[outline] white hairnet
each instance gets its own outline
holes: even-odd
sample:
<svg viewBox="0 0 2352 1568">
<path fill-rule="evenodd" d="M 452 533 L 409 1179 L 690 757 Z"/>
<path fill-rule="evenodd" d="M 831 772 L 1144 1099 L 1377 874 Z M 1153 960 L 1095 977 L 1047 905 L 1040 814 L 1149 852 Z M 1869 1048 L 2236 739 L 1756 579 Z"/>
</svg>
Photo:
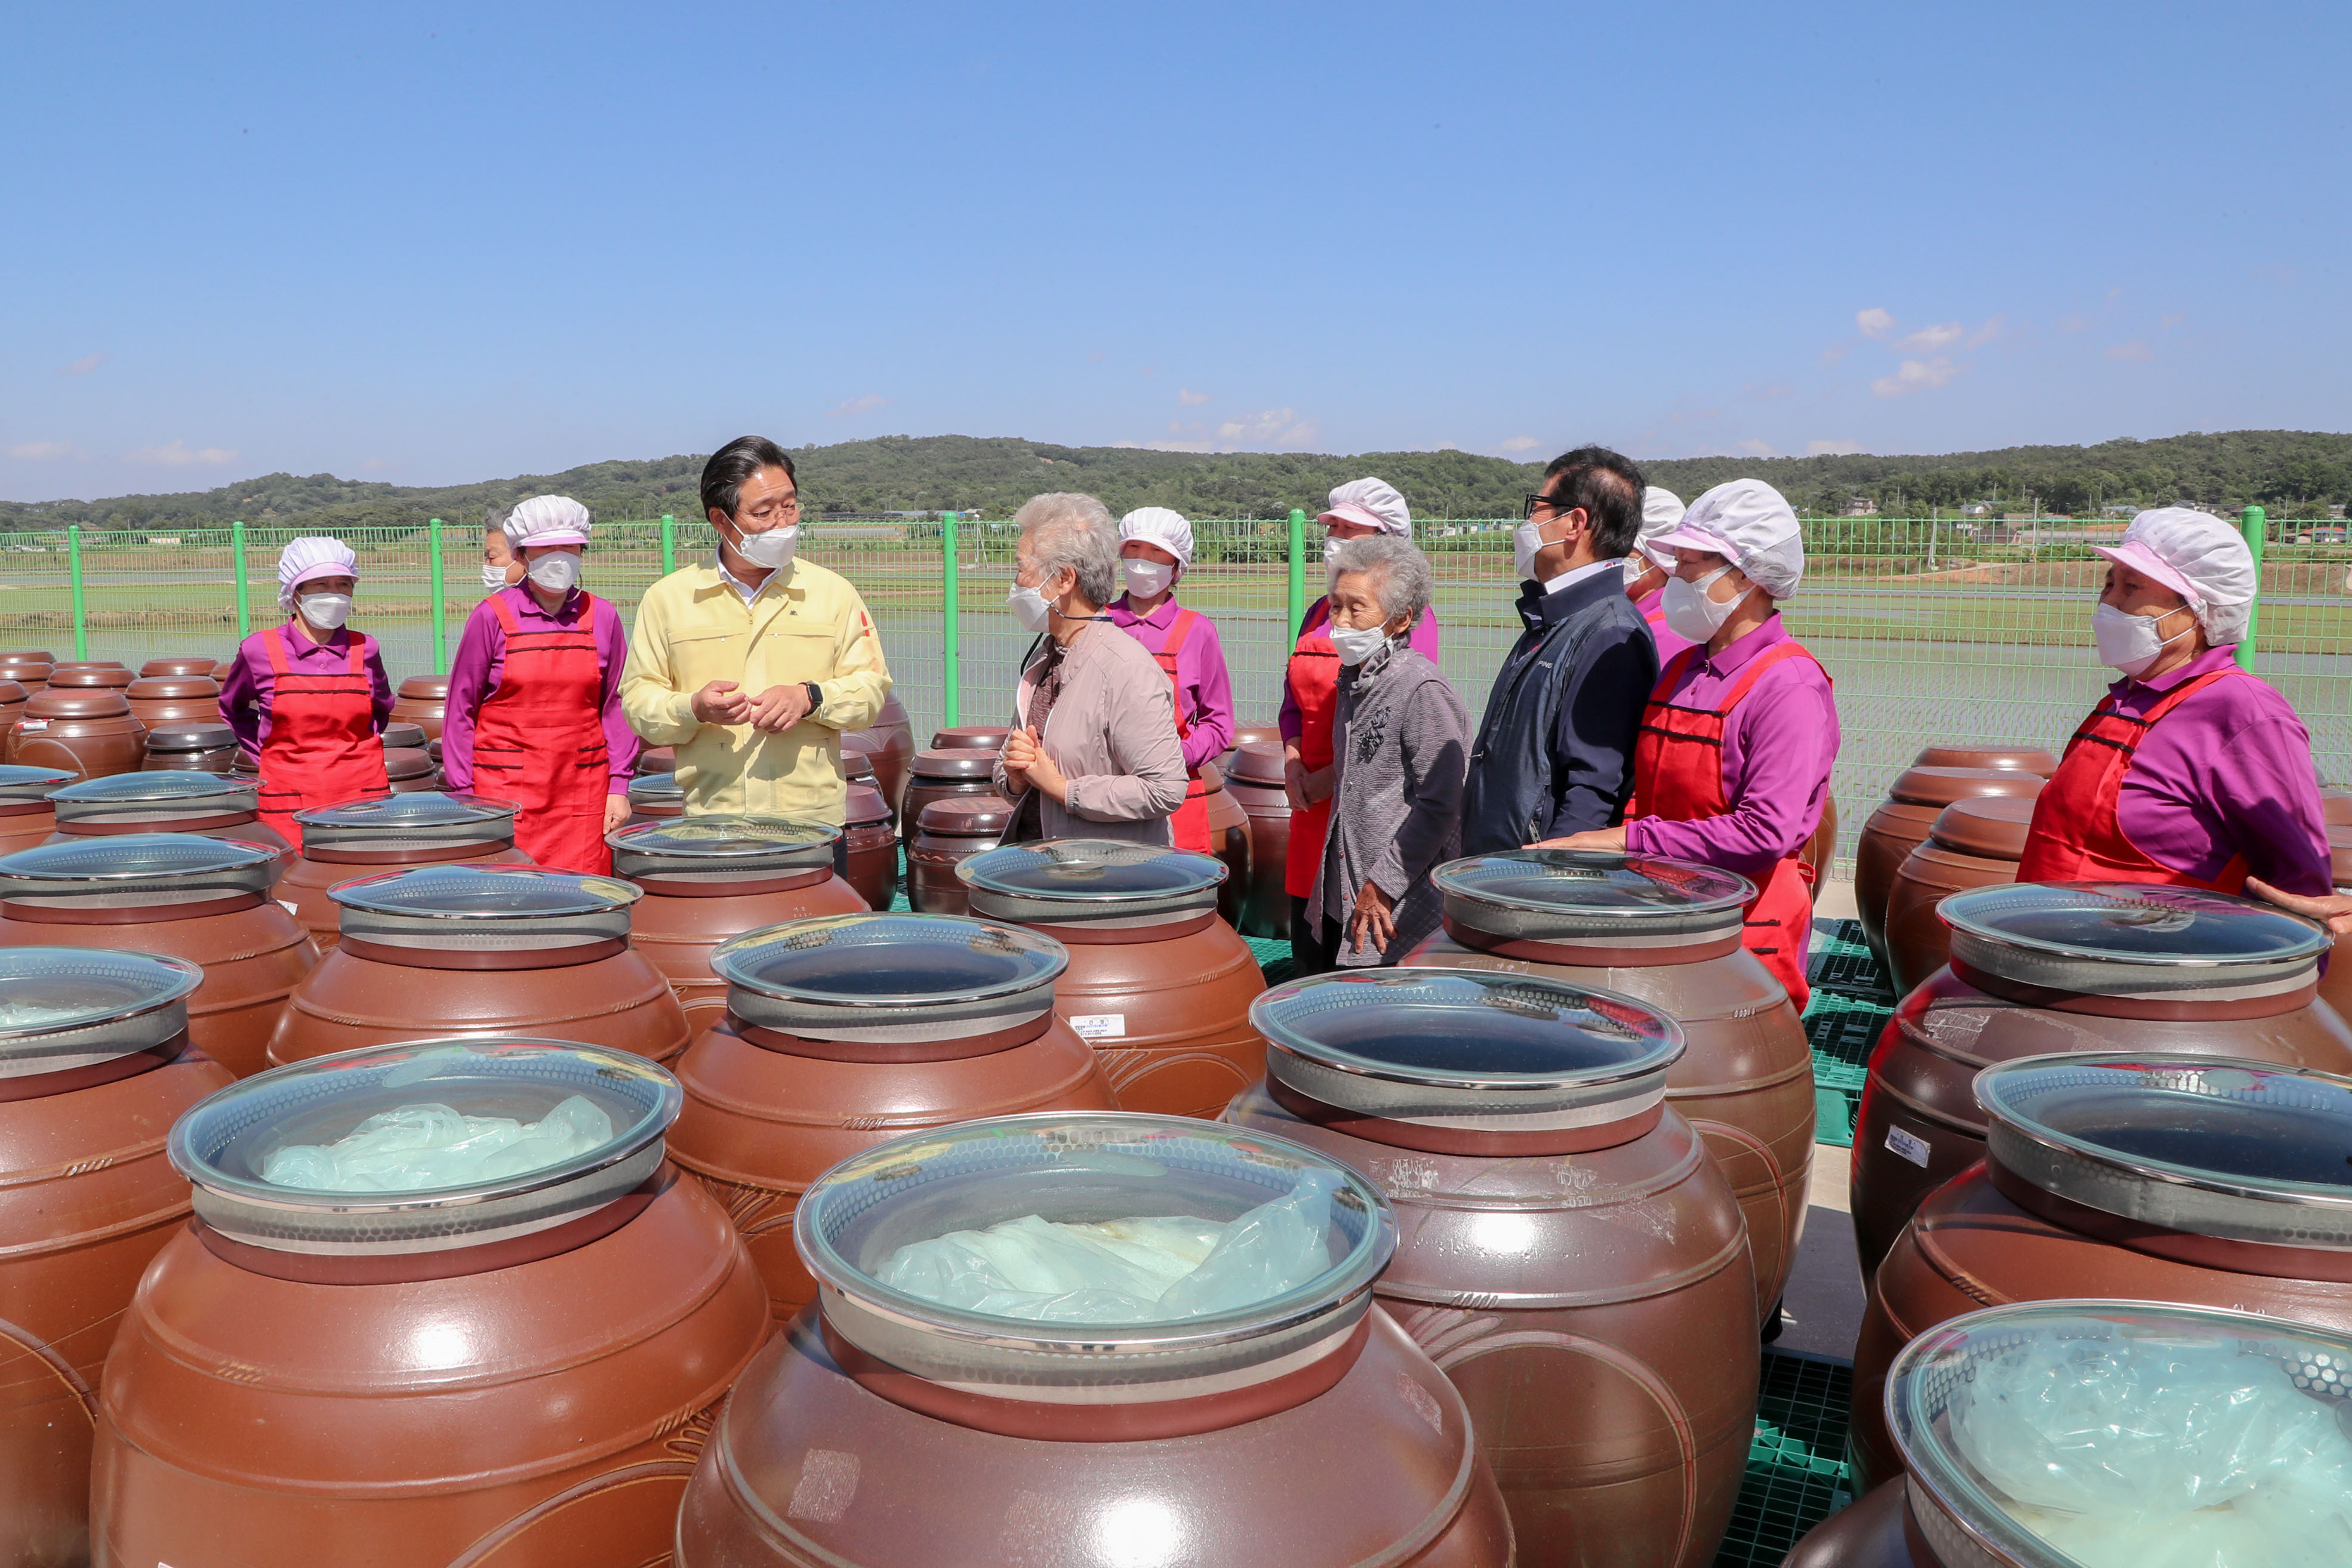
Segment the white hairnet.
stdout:
<svg viewBox="0 0 2352 1568">
<path fill-rule="evenodd" d="M 1680 523 L 1653 542 L 1655 549 L 1686 548 L 1719 553 L 1775 600 L 1790 598 L 1802 578 L 1804 560 L 1801 526 L 1792 509 L 1777 490 L 1759 480 L 1738 479 L 1713 487 L 1689 505 Z"/>
<path fill-rule="evenodd" d="M 593 527 L 589 511 L 572 497 L 544 494 L 518 503 L 509 513 L 502 528 L 511 545 L 539 547 L 567 544 L 586 545 Z"/>
<path fill-rule="evenodd" d="M 1408 539 L 1412 538 L 1411 514 L 1404 497 L 1392 486 L 1376 477 L 1367 477 L 1341 485 L 1328 492 L 1328 506 L 1318 517 L 1324 524 L 1338 520 L 1374 528 Z"/>
<path fill-rule="evenodd" d="M 2243 640 L 2258 588 L 2252 552 L 2236 525 L 2210 514 L 2182 507 L 2142 511 L 2134 517 L 2117 547 L 2094 547 L 2102 556 L 2150 576 L 2180 594 L 2198 620 L 2210 646 L 2231 645 Z"/>
<path fill-rule="evenodd" d="M 1165 507 L 1150 507 L 1131 511 L 1120 519 L 1118 526 L 1120 541 L 1139 540 L 1158 546 L 1174 555 L 1180 567 L 1189 569 L 1193 554 L 1193 534 L 1188 520 L 1176 511 Z"/>
<path fill-rule="evenodd" d="M 295 589 L 303 583 L 320 577 L 358 576 L 356 555 L 344 542 L 330 537 L 310 536 L 292 539 L 282 549 L 278 565 L 279 608 L 290 611 Z"/>
<path fill-rule="evenodd" d="M 1670 573 L 1676 564 L 1672 550 L 1654 549 L 1654 540 L 1675 528 L 1685 514 L 1685 504 L 1673 493 L 1658 486 L 1648 486 L 1644 492 L 1643 517 L 1634 548 L 1651 562 Z"/>
</svg>

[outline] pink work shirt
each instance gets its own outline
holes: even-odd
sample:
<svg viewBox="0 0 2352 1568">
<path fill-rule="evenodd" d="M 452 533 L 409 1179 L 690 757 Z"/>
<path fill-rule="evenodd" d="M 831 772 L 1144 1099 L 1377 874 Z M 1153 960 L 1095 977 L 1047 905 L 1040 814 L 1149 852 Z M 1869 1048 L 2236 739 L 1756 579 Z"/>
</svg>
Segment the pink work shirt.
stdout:
<svg viewBox="0 0 2352 1568">
<path fill-rule="evenodd" d="M 271 732 L 270 711 L 274 698 L 275 674 L 266 640 L 279 639 L 291 670 L 340 675 L 349 669 L 351 637 L 359 636 L 371 685 L 373 730 L 380 733 L 385 726 L 394 699 L 377 642 L 347 627 L 333 632 L 324 643 L 314 643 L 287 623 L 248 635 L 240 644 L 220 692 L 219 706 L 245 751 L 257 757 Z"/>
<path fill-rule="evenodd" d="M 1434 664 L 1439 663 L 1439 629 L 1433 607 L 1425 608 L 1409 633 L 1408 646 Z M 1303 729 L 1303 716 L 1286 677 L 1277 721 L 1278 731 L 1286 740 L 1297 740 Z M 1300 625 L 1328 624 L 1328 594 L 1311 603 Z M 1286 673 L 1291 651 L 1285 650 Z M 1297 639 L 1295 632 L 1293 646 Z"/>
<path fill-rule="evenodd" d="M 453 661 L 442 737 L 442 768 L 446 789 L 457 792 L 472 789 L 472 747 L 480 706 L 497 688 L 503 673 L 505 631 L 487 597 L 468 617 Z M 609 749 L 610 794 L 625 794 L 642 744 L 622 714 L 618 690 L 627 648 L 617 611 L 607 601 L 593 624 L 601 680 L 601 727 Z M 514 586 L 499 591 L 522 628 L 545 629 L 576 626 L 584 596 L 575 588 L 555 615 L 548 614 L 525 587 Z"/>
<path fill-rule="evenodd" d="M 1727 717 L 1722 750 L 1722 789 L 1728 810 L 1711 819 L 1676 822 L 1645 815 L 1626 824 L 1626 844 L 1630 851 L 1700 862 L 1746 876 L 1762 886 L 1777 862 L 1797 852 L 1817 830 L 1841 738 L 1831 683 L 1813 659 L 1791 657 L 1766 671 Z M 1669 700 L 1676 706 L 1714 709 L 1750 660 L 1791 639 L 1777 612 L 1761 626 L 1739 638 L 1713 659 L 1699 655 L 1685 670 Z"/>
<path fill-rule="evenodd" d="M 1214 759 L 1231 747 L 1236 725 L 1226 663 L 1213 621 L 1198 615 L 1176 657 L 1177 714 L 1190 727 L 1181 739 L 1186 770 L 1196 771 L 1203 762 Z M 1148 615 L 1139 617 L 1130 609 L 1129 596 L 1125 594 L 1105 610 L 1108 618 L 1155 656 L 1163 650 L 1181 609 L 1171 593 Z"/>
</svg>

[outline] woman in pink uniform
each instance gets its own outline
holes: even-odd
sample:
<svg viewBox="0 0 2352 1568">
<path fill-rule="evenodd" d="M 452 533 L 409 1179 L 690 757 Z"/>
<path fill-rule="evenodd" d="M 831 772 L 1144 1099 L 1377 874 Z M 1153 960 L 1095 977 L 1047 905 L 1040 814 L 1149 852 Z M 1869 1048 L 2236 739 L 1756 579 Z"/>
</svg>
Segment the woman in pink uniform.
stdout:
<svg viewBox="0 0 2352 1568">
<path fill-rule="evenodd" d="M 1193 557 L 1193 538 L 1188 520 L 1170 508 L 1146 507 L 1129 513 L 1119 523 L 1124 593 L 1104 610 L 1108 618 L 1137 640 L 1168 674 L 1174 692 L 1176 726 L 1187 777 L 1185 800 L 1170 820 L 1174 848 L 1212 853 L 1202 766 L 1230 748 L 1236 727 L 1227 667 L 1214 623 L 1200 612 L 1177 606 L 1172 592 Z"/>
<path fill-rule="evenodd" d="M 1674 656 L 1692 645 L 1691 641 L 1675 633 L 1666 623 L 1662 603 L 1665 583 L 1674 573 L 1676 563 L 1674 549 L 1659 548 L 1656 541 L 1674 528 L 1685 516 L 1685 507 L 1678 497 L 1658 486 L 1650 486 L 1645 489 L 1643 521 L 1633 549 L 1623 559 L 1627 594 L 1650 627 L 1661 669 Z"/>
</svg>

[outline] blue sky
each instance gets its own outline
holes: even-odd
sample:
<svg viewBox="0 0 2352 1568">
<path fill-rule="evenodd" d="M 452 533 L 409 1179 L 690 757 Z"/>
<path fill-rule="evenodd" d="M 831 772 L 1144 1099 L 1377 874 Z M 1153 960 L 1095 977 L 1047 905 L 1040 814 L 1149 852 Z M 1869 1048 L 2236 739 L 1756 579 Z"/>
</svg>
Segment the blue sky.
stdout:
<svg viewBox="0 0 2352 1568">
<path fill-rule="evenodd" d="M 2331 5 L 919 5 L 742 6 L 12 6 L 0 66 L 0 498 L 193 489 L 278 468 L 435 484 L 709 448 L 750 429 L 797 444 L 901 432 L 1346 452 L 1445 445 L 1529 457 L 1597 437 L 1640 455 L 1936 451 L 2238 427 L 2352 428 L 2352 6 Z"/>
</svg>

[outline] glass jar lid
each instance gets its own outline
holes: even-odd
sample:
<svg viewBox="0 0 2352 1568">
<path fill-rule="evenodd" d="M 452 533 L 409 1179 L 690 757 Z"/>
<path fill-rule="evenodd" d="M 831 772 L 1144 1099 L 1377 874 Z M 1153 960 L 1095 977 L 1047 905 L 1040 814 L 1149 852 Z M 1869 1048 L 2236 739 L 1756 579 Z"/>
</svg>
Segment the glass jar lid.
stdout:
<svg viewBox="0 0 2352 1568">
<path fill-rule="evenodd" d="M 819 1305 L 829 1327 L 863 1351 L 915 1376 L 986 1397 L 1083 1405 L 1147 1403 L 1239 1386 L 1339 1352 L 1369 1309 L 1371 1286 L 1395 1249 L 1395 1221 L 1386 1198 L 1369 1180 L 1330 1156 L 1286 1139 L 1186 1118 L 1114 1113 L 1056 1113 L 976 1121 L 895 1139 L 856 1155 L 820 1176 L 803 1197 L 793 1221 L 798 1252 L 819 1283 Z M 1183 1216 L 1222 1225 L 1286 1197 L 1322 1233 L 1321 1270 L 1248 1304 L 1163 1321 L 1079 1322 L 1003 1315 L 951 1306 L 883 1283 L 880 1277 L 901 1247 L 1034 1216 L 1049 1224 L 1093 1223 L 1137 1216 Z"/>
<path fill-rule="evenodd" d="M 0 859 L 0 900 L 40 908 L 104 910 L 197 904 L 233 895 L 267 894 L 278 869 L 277 852 L 261 845 L 183 833 L 135 833 L 49 842 Z"/>
<path fill-rule="evenodd" d="M 64 946 L 0 947 L 0 1080 L 66 1071 L 155 1049 L 181 1036 L 187 1028 L 186 998 L 204 980 L 201 967 L 184 959 L 130 951 Z"/>
<path fill-rule="evenodd" d="M 302 847 L 306 854 L 315 851 L 388 853 L 478 844 L 511 844 L 516 803 L 478 795 L 440 791 L 415 791 L 404 793 L 379 793 L 331 806 L 297 811 L 293 816 L 302 831 Z"/>
<path fill-rule="evenodd" d="M 956 866 L 956 875 L 968 887 L 971 911 L 983 916 L 1043 924 L 1118 927 L 1176 922 L 1215 906 L 1217 891 L 1229 873 L 1223 862 L 1209 855 L 1124 841 L 1070 839 L 1003 846 L 969 857 Z"/>
<path fill-rule="evenodd" d="M 466 952 L 532 952 L 625 942 L 628 932 L 630 909 L 643 891 L 626 881 L 518 866 L 452 862 L 417 867 L 343 883 L 329 888 L 328 895 L 340 908 L 341 940 L 385 947 Z"/>
<path fill-rule="evenodd" d="M 125 773 L 82 780 L 57 789 L 50 798 L 60 823 L 165 821 L 179 819 L 255 812 L 257 809 L 257 785 L 218 774 L 198 771 L 159 770 Z"/>
<path fill-rule="evenodd" d="M 1551 979 L 1487 970 L 1416 968 L 1337 972 L 1286 983 L 1262 993 L 1250 1006 L 1251 1023 L 1268 1042 L 1267 1070 L 1277 1081 L 1313 1099 L 1365 1115 L 1423 1124 L 1541 1132 L 1618 1122 L 1664 1102 L 1667 1070 L 1685 1051 L 1685 1033 L 1673 1019 L 1627 997 Z"/>
<path fill-rule="evenodd" d="M 883 1041 L 950 1039 L 1004 1030 L 1050 1011 L 1055 980 L 1067 966 L 1067 951 L 1056 941 L 1026 929 L 964 916 L 888 913 L 824 916 L 789 922 L 730 939 L 713 951 L 709 966 L 730 985 L 729 1009 L 746 1023 L 803 1038 Z"/>
<path fill-rule="evenodd" d="M 581 1218 L 646 1182 L 664 1159 L 664 1134 L 683 1103 L 677 1080 L 650 1061 L 618 1050 L 568 1041 L 496 1037 L 419 1041 L 341 1052 L 265 1071 L 200 1101 L 172 1127 L 169 1158 L 194 1185 L 197 1218 L 232 1240 L 273 1250 L 347 1256 L 442 1251 L 519 1239 Z M 404 1159 L 367 1145 L 404 1142 L 429 1154 Z M 448 1146 L 471 1134 L 472 1148 Z"/>
<path fill-rule="evenodd" d="M 1975 1081 L 1975 1095 L 1989 1118 L 1989 1154 L 2007 1173 L 2054 1196 L 2161 1228 L 2244 1241 L 2352 1250 L 2352 1080 L 2308 1070 L 2193 1056 L 2117 1056 L 2086 1053 L 2031 1058 L 1989 1067 Z"/>
<path fill-rule="evenodd" d="M 725 883 L 830 869 L 840 830 L 826 824 L 758 816 L 707 815 L 626 826 L 606 836 L 617 874 L 633 879 L 656 877 L 667 881 Z"/>
<path fill-rule="evenodd" d="M 1950 929 L 1953 961 L 2015 983 L 2056 990 L 2104 995 L 2200 992 L 2199 999 L 2220 1000 L 2287 991 L 2311 983 L 2317 961 L 2331 946 L 2330 934 L 2315 923 L 2255 901 L 2198 889 L 2157 884 L 2075 883 L 2001 884 L 1948 894 L 1936 908 Z"/>
<path fill-rule="evenodd" d="M 0 803 L 45 801 L 58 789 L 75 780 L 77 774 L 58 769 L 35 766 L 11 764 L 0 766 Z"/>
<path fill-rule="evenodd" d="M 1754 884 L 1742 876 L 1698 863 L 1641 854 L 1556 849 L 1520 849 L 1451 862 L 1433 873 L 1449 928 L 1502 940 L 1604 941 L 1612 947 L 1653 945 L 1673 946 L 1739 930 L 1745 907 L 1756 895 Z"/>
<path fill-rule="evenodd" d="M 2270 1563 L 2302 1558 L 2300 1531 L 2317 1524 L 2294 1495 L 2341 1498 L 2344 1441 L 2352 1429 L 2352 1338 L 2321 1328 L 2247 1313 L 2140 1302 L 2053 1301 L 1979 1310 L 1926 1331 L 1897 1354 L 1887 1374 L 1886 1416 L 1906 1471 L 1910 1518 L 1937 1562 L 1969 1568 L 2080 1568 L 2084 1561 L 2112 1562 L 2136 1533 L 2142 1551 L 2161 1541 L 2168 1561 Z M 2286 1525 L 2286 1537 L 2265 1539 L 2273 1521 Z"/>
<path fill-rule="evenodd" d="M 635 775 L 627 787 L 627 797 L 633 810 L 648 814 L 682 815 L 684 801 L 683 789 L 671 771 Z"/>
</svg>

